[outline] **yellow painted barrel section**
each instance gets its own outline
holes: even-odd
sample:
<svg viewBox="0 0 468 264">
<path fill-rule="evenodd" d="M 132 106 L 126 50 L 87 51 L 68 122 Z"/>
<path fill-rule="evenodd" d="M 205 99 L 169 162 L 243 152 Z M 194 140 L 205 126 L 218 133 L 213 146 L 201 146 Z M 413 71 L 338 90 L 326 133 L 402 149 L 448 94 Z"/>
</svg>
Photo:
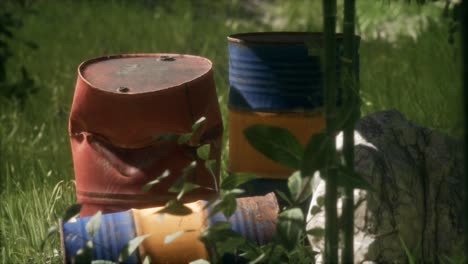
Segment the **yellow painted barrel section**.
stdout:
<svg viewBox="0 0 468 264">
<path fill-rule="evenodd" d="M 232 172 L 238 172 L 255 173 L 259 178 L 287 179 L 293 170 L 284 166 L 278 164 L 266 157 L 250 145 L 243 132 L 246 128 L 256 124 L 260 124 L 274 126 L 288 129 L 299 141 L 304 147 L 312 135 L 321 131 L 325 126 L 325 119 L 323 115 L 319 110 L 308 112 L 293 112 L 279 113 L 257 112 L 233 109 L 232 106 L 229 110 L 229 170 Z"/>
<path fill-rule="evenodd" d="M 202 201 L 192 202 L 184 205 L 192 209 L 191 215 L 179 216 L 167 214 L 162 215 L 157 212 L 164 208 L 160 207 L 145 209 L 132 209 L 135 224 L 136 234 L 139 236 L 147 234 L 151 234 L 139 247 L 141 259 L 143 259 L 148 255 L 151 259 L 151 263 L 186 263 L 198 259 L 209 259 L 208 253 L 203 243 L 198 239 L 201 233 L 206 227 L 206 216 L 203 209 L 204 205 Z M 177 237 L 172 243 L 164 243 L 165 237 L 182 230 L 191 230 Z"/>
</svg>

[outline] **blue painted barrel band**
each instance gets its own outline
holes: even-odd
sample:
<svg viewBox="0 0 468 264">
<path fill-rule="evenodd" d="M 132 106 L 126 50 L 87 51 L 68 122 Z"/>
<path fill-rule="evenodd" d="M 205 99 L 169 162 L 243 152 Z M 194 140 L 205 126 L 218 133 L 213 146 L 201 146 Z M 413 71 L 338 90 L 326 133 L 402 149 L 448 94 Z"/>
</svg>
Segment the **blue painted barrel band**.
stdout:
<svg viewBox="0 0 468 264">
<path fill-rule="evenodd" d="M 63 239 L 66 263 L 72 263 L 72 260 L 78 251 L 79 250 L 85 247 L 86 244 L 90 239 L 93 243 L 93 260 L 106 260 L 118 262 L 118 258 L 125 245 L 132 239 L 136 237 L 136 234 L 134 220 L 131 211 L 124 211 L 126 212 L 107 214 L 102 215 L 100 228 L 96 234 L 91 238 L 86 231 L 86 225 L 89 221 L 91 217 L 76 218 L 76 222 L 68 222 L 63 224 L 62 227 Z M 138 252 L 134 252 L 124 263 L 138 263 L 139 257 Z"/>
<path fill-rule="evenodd" d="M 319 55 L 309 55 L 311 45 L 317 50 L 321 49 L 323 38 L 322 33 L 302 32 L 261 32 L 257 33 L 244 33 L 228 36 L 229 68 L 229 83 L 230 87 L 229 100 L 229 105 L 235 109 L 271 112 L 278 112 L 293 111 L 297 109 L 313 110 L 323 105 L 323 88 L 321 64 Z M 340 74 L 342 47 L 342 35 L 337 34 L 337 49 L 336 72 Z M 356 37 L 356 44 L 355 62 L 356 74 L 359 74 L 359 37 Z M 341 92 L 339 90 L 337 99 L 340 103 Z"/>
<path fill-rule="evenodd" d="M 228 104 L 231 109 L 260 112 L 270 112 L 274 113 L 293 112 L 313 111 L 323 106 L 323 94 L 319 93 L 314 96 L 305 96 L 302 94 L 296 94 L 284 92 L 282 93 L 269 93 L 259 92 L 261 93 L 245 91 L 242 93 L 235 89 L 230 89 L 229 94 L 230 99 Z M 252 105 L 254 105 L 261 100 L 264 103 L 260 106 L 258 106 L 253 109 Z M 271 97 L 281 97 L 282 100 L 271 101 Z"/>
<path fill-rule="evenodd" d="M 295 94 L 299 96 L 317 96 L 323 94 L 323 92 L 311 89 L 312 85 L 322 85 L 322 80 L 319 80 L 308 83 L 308 86 L 304 86 L 300 84 L 293 81 L 278 80 L 276 83 L 270 80 L 258 81 L 254 82 L 248 79 L 238 78 L 232 78 L 231 81 L 232 85 L 243 85 L 243 92 L 254 92 L 274 95 L 276 94 L 281 95 L 290 93 L 291 95 Z M 281 84 L 288 86 L 286 90 Z"/>
<path fill-rule="evenodd" d="M 300 67 L 276 67 L 268 65 L 246 65 L 245 67 L 241 67 L 237 64 L 233 64 L 235 65 L 231 65 L 229 69 L 230 73 L 245 74 L 249 76 L 258 77 L 264 77 L 264 75 L 271 76 L 279 76 L 283 75 L 288 76 L 295 76 L 305 78 L 313 78 L 317 79 L 317 78 L 321 79 L 322 75 L 321 68 L 316 68 L 308 67 L 310 68 Z M 340 69 L 338 64 L 336 68 L 337 72 Z"/>
</svg>

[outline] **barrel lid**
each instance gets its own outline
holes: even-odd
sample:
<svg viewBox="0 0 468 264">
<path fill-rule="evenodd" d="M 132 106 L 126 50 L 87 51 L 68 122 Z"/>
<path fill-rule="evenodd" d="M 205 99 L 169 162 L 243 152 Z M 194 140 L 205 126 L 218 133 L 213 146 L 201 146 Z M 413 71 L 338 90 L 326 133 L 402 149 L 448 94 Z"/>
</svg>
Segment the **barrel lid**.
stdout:
<svg viewBox="0 0 468 264">
<path fill-rule="evenodd" d="M 323 32 L 249 32 L 247 33 L 240 33 L 231 35 L 227 37 L 228 41 L 232 43 L 240 43 L 269 44 L 303 44 L 315 39 L 323 39 Z M 343 34 L 339 33 L 335 33 L 338 40 L 343 39 Z M 356 36 L 358 39 L 360 37 Z"/>
<path fill-rule="evenodd" d="M 206 58 L 191 55 L 171 54 L 121 54 L 92 59 L 82 63 L 79 67 L 78 71 L 83 80 L 93 87 L 104 91 L 121 94 L 136 94 L 152 92 L 184 84 L 200 77 L 207 73 L 212 67 L 212 63 Z"/>
</svg>

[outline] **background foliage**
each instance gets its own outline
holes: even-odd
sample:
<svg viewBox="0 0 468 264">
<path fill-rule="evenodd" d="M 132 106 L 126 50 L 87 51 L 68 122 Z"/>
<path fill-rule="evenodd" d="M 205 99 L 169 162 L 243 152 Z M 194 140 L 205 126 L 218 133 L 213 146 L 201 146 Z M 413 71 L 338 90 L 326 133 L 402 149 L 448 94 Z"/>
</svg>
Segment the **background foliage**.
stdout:
<svg viewBox="0 0 468 264">
<path fill-rule="evenodd" d="M 2 23 L 2 28 L 7 28 L 14 37 L 0 34 L 0 43 L 5 43 L 10 55 L 0 61 L 5 70 L 5 76 L 1 81 L 10 85 L 17 85 L 12 92 L 21 94 L 20 98 L 8 95 L 5 85 L 0 87 L 0 177 L 2 181 L 0 207 L 0 262 L 5 263 L 41 263 L 60 262 L 58 240 L 48 244 L 43 254 L 38 248 L 49 226 L 53 225 L 66 207 L 75 203 L 72 160 L 67 130 L 67 120 L 72 98 L 78 64 L 86 59 L 107 54 L 142 52 L 168 52 L 197 54 L 208 58 L 214 62 L 215 78 L 224 119 L 227 112 L 226 106 L 228 85 L 226 35 L 248 31 L 290 30 L 294 31 L 321 30 L 321 1 L 307 0 L 285 1 L 218 1 L 202 0 L 196 1 L 172 0 L 159 1 L 143 0 L 136 1 L 110 0 L 102 1 L 38 0 L 34 1 L 0 1 L 0 9 L 11 14 L 17 22 L 12 24 Z M 423 6 L 405 1 L 358 1 L 358 31 L 362 36 L 360 51 L 360 77 L 363 114 L 383 109 L 396 108 L 416 122 L 455 136 L 462 135 L 460 60 L 460 49 L 456 33 L 454 44 L 449 43 L 450 20 L 443 17 L 443 5 L 430 2 Z M 225 150 L 224 165 L 227 161 Z M 22 83 L 25 78 L 31 81 Z"/>
</svg>

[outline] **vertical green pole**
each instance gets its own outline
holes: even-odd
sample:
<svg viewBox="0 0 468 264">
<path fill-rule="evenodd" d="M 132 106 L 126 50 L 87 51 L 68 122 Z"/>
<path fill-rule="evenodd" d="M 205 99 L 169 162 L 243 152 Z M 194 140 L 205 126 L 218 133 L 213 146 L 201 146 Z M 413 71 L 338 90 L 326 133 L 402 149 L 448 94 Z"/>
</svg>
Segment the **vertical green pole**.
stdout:
<svg viewBox="0 0 468 264">
<path fill-rule="evenodd" d="M 330 146 L 331 150 L 335 154 L 332 160 L 332 164 L 336 162 L 336 152 L 335 141 L 336 131 L 334 131 L 337 91 L 336 86 L 337 82 L 336 65 L 336 39 L 335 35 L 336 21 L 336 11 L 337 7 L 336 0 L 323 0 L 324 38 L 323 70 L 324 72 L 324 96 L 325 106 L 326 132 L 330 138 L 332 138 Z M 326 186 L 325 203 L 325 215 L 326 219 L 325 228 L 325 248 L 324 257 L 325 263 L 338 263 L 338 234 L 337 211 L 336 205 L 337 203 L 337 174 L 336 170 L 329 163 L 325 171 Z"/>
<path fill-rule="evenodd" d="M 464 129 L 465 151 L 465 164 L 464 187 L 464 229 L 464 252 L 465 258 L 468 258 L 468 114 L 468 52 L 467 48 L 468 42 L 468 0 L 463 0 L 461 4 L 461 12 L 462 40 L 461 44 L 463 60 L 462 61 L 462 74 L 464 105 Z"/>
<path fill-rule="evenodd" d="M 345 0 L 344 5 L 344 22 L 343 26 L 344 38 L 344 58 L 342 61 L 342 85 L 345 102 L 351 102 L 344 104 L 352 106 L 348 109 L 351 114 L 351 118 L 345 123 L 343 134 L 343 150 L 345 165 L 350 172 L 354 172 L 354 128 L 356 119 L 359 117 L 360 108 L 359 103 L 359 94 L 356 75 L 355 74 L 354 60 L 355 42 L 354 32 L 355 26 L 355 0 Z M 353 253 L 354 249 L 353 245 L 354 237 L 354 200 L 352 187 L 346 187 L 343 203 L 343 214 L 342 212 L 343 225 L 344 245 L 341 259 L 343 263 L 353 263 L 354 258 Z"/>
</svg>

